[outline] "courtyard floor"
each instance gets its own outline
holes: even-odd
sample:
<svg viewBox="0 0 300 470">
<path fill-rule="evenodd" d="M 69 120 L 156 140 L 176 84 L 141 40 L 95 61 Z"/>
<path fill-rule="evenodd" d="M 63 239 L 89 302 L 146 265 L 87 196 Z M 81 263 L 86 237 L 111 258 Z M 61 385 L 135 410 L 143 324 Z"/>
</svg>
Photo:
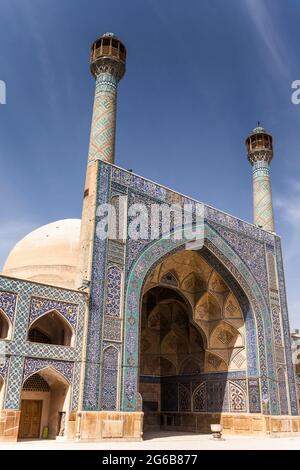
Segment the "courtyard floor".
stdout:
<svg viewBox="0 0 300 470">
<path fill-rule="evenodd" d="M 300 450 L 300 437 L 261 437 L 224 435 L 224 440 L 217 442 L 212 440 L 210 435 L 200 435 L 192 433 L 175 433 L 161 432 L 153 434 L 146 434 L 144 440 L 139 442 L 117 441 L 83 442 L 48 440 L 28 440 L 15 443 L 0 443 L 0 450 L 77 450 L 178 450 L 271 450 Z"/>
</svg>

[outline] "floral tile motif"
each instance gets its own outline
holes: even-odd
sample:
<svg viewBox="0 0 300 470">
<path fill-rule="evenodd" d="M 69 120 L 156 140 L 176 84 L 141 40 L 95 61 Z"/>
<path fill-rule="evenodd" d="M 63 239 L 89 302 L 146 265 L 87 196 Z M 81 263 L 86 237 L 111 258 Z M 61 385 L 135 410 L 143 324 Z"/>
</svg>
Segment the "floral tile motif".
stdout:
<svg viewBox="0 0 300 470">
<path fill-rule="evenodd" d="M 23 374 L 23 382 L 31 375 L 40 371 L 48 367 L 51 367 L 57 371 L 70 383 L 72 382 L 74 363 L 65 361 L 57 361 L 45 359 L 38 359 L 26 358 L 25 360 Z"/>
<path fill-rule="evenodd" d="M 106 304 L 106 314 L 112 316 L 116 317 L 120 316 L 121 288 L 122 277 L 122 273 L 120 269 L 116 266 L 110 266 L 107 271 L 107 281 Z"/>
<path fill-rule="evenodd" d="M 61 314 L 75 329 L 78 318 L 78 305 L 60 301 L 35 297 L 31 297 L 30 314 L 30 324 L 34 322 L 38 318 L 48 312 L 54 310 Z"/>
<path fill-rule="evenodd" d="M 256 279 L 263 291 L 266 301 L 269 302 L 269 296 L 267 272 L 265 257 L 265 250 L 263 242 L 259 242 L 248 237 L 246 237 L 239 233 L 226 229 L 223 227 L 214 223 L 209 223 L 229 244 L 238 254 L 247 265 Z"/>
</svg>

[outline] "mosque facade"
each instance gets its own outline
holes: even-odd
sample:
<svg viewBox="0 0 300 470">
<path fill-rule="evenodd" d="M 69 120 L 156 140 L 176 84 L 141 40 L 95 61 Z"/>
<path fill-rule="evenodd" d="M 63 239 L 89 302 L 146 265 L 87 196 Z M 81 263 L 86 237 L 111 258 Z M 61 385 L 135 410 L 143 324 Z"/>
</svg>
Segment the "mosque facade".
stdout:
<svg viewBox="0 0 300 470">
<path fill-rule="evenodd" d="M 91 70 L 96 82 L 95 95 L 81 220 L 67 219 L 49 224 L 30 233 L 14 247 L 7 259 L 0 277 L 0 440 L 46 438 L 85 440 L 110 439 L 141 439 L 148 430 L 210 432 L 210 423 L 222 423 L 225 432 L 252 434 L 287 434 L 300 432 L 299 407 L 293 362 L 281 245 L 281 240 L 275 231 L 269 166 L 273 156 L 273 137 L 259 124 L 246 140 L 247 155 L 252 168 L 254 224 L 246 222 L 119 167 L 115 163 L 115 138 L 118 83 L 125 74 L 126 47 L 114 34 L 106 33 L 94 42 L 91 49 Z M 165 211 L 157 224 L 153 224 L 153 208 Z M 169 210 L 170 231 L 166 232 L 164 223 Z M 184 219 L 177 218 L 188 207 L 189 217 Z M 189 237 L 183 229 L 184 223 L 189 229 Z"/>
</svg>

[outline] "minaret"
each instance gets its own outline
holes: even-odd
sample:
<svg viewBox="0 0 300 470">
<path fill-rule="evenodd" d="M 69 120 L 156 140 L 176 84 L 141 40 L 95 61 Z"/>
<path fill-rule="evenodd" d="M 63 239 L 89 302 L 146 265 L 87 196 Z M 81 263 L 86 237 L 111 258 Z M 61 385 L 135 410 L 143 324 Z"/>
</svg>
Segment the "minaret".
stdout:
<svg viewBox="0 0 300 470">
<path fill-rule="evenodd" d="M 115 142 L 116 116 L 117 86 L 119 81 L 124 75 L 125 71 L 126 53 L 125 47 L 119 39 L 112 33 L 105 33 L 102 37 L 98 39 L 92 44 L 91 53 L 91 71 L 96 80 L 96 84 L 92 122 L 89 149 L 89 162 L 99 159 L 106 161 L 110 163 L 114 163 Z"/>
<path fill-rule="evenodd" d="M 124 76 L 126 59 L 126 49 L 122 42 L 112 33 L 106 33 L 94 42 L 91 47 L 91 52 L 90 65 L 91 71 L 96 81 L 94 102 L 89 146 L 88 161 L 84 194 L 80 241 L 80 259 L 78 267 L 78 287 L 86 286 L 90 280 L 92 257 L 92 248 L 94 232 L 96 205 L 97 180 L 99 161 L 104 161 L 113 164 L 115 159 L 116 112 L 117 90 L 119 80 Z"/>
<path fill-rule="evenodd" d="M 253 204 L 254 224 L 270 232 L 275 232 L 274 217 L 272 199 L 272 192 L 270 174 L 270 163 L 273 157 L 273 140 L 271 135 L 267 133 L 265 129 L 261 127 L 258 121 L 258 127 L 254 128 L 250 136 L 246 139 L 246 143 L 248 159 L 252 165 L 253 175 Z"/>
</svg>

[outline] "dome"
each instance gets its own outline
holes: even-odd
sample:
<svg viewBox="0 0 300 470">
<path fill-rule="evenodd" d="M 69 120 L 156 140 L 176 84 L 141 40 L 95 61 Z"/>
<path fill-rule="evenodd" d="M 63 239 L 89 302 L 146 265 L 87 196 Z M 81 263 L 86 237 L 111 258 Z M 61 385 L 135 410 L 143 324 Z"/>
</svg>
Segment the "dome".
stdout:
<svg viewBox="0 0 300 470">
<path fill-rule="evenodd" d="M 77 219 L 65 219 L 42 226 L 30 233 L 17 243 L 10 253 L 5 263 L 2 274 L 10 276 L 67 288 L 75 288 L 76 269 L 78 264 L 79 256 L 79 244 L 81 220 Z"/>
<path fill-rule="evenodd" d="M 116 35 L 114 33 L 110 32 L 105 32 L 107 33 L 104 33 L 102 37 L 114 37 L 115 39 Z"/>
<path fill-rule="evenodd" d="M 263 127 L 259 126 L 255 127 L 252 131 L 252 134 L 257 134 L 262 133 L 266 134 L 267 132 Z"/>
</svg>

